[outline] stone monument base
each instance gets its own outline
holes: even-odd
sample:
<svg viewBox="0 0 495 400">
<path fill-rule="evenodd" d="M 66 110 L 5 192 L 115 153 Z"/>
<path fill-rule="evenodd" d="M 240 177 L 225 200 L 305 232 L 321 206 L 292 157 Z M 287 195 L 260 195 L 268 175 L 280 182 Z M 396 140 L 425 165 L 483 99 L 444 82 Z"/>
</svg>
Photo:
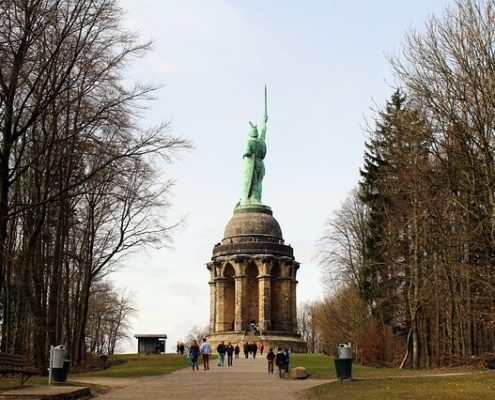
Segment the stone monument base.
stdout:
<svg viewBox="0 0 495 400">
<path fill-rule="evenodd" d="M 226 346 L 230 341 L 233 346 L 239 345 L 241 352 L 241 356 L 243 356 L 243 347 L 244 343 L 258 343 L 263 342 L 264 346 L 264 354 L 267 353 L 270 347 L 276 353 L 278 347 L 289 348 L 291 352 L 298 353 L 307 353 L 307 346 L 306 342 L 302 340 L 300 336 L 295 334 L 291 335 L 284 332 L 271 331 L 265 334 L 255 335 L 251 332 L 247 334 L 233 331 L 224 332 L 211 334 L 207 337 L 212 349 L 213 353 L 216 353 L 216 348 L 222 340 Z"/>
</svg>

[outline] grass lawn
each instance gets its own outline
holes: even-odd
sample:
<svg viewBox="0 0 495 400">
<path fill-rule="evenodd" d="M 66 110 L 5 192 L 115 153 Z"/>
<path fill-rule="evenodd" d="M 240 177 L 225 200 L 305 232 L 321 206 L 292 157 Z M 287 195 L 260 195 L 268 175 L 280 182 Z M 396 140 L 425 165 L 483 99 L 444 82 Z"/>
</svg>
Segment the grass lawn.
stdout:
<svg viewBox="0 0 495 400">
<path fill-rule="evenodd" d="M 104 370 L 74 374 L 69 374 L 69 380 L 71 375 L 80 377 L 87 376 L 110 377 L 137 377 L 161 375 L 170 373 L 177 370 L 185 368 L 189 366 L 186 355 L 171 354 L 153 355 L 147 355 L 128 354 L 124 355 L 111 356 L 118 364 Z"/>
<path fill-rule="evenodd" d="M 315 387 L 303 393 L 303 399 L 314 400 L 345 398 L 356 400 L 364 399 L 369 400 L 442 400 L 450 399 L 463 400 L 495 400 L 495 371 L 489 371 L 480 372 L 464 369 L 451 369 L 445 368 L 429 370 L 401 370 L 389 368 L 372 368 L 353 363 L 352 370 L 353 380 L 338 381 Z M 291 354 L 291 367 L 304 366 L 312 378 L 336 379 L 333 357 L 321 355 L 300 354 Z M 464 375 L 449 376 L 448 374 L 459 373 L 468 373 Z"/>
<path fill-rule="evenodd" d="M 68 381 L 64 385 L 71 384 L 71 377 L 121 377 L 139 377 L 161 375 L 185 368 L 189 366 L 185 355 L 170 354 L 156 355 L 123 354 L 119 355 L 109 356 L 112 363 L 117 362 L 112 367 L 102 370 L 97 370 L 89 372 L 77 373 L 69 372 Z M 0 380 L 0 390 L 12 388 L 20 387 L 19 378 L 12 378 L 8 377 Z M 48 385 L 48 376 L 34 375 L 25 384 L 25 386 L 36 385 Z"/>
<path fill-rule="evenodd" d="M 336 376 L 333 357 L 327 356 L 320 354 L 291 354 L 290 368 L 301 366 L 306 368 L 311 378 L 322 379 L 334 379 Z M 444 368 L 431 370 L 401 370 L 394 368 L 379 368 L 369 367 L 358 364 L 352 364 L 352 374 L 354 379 L 378 377 L 376 378 L 394 377 L 427 376 L 427 375 L 457 372 L 464 372 L 467 370 L 451 369 Z"/>
<path fill-rule="evenodd" d="M 312 400 L 346 398 L 357 400 L 363 399 L 370 400 L 443 400 L 449 399 L 462 400 L 491 400 L 495 398 L 495 372 L 476 372 L 460 376 L 431 376 L 356 380 L 330 383 L 312 388 L 304 393 L 304 399 Z"/>
<path fill-rule="evenodd" d="M 16 376 L 16 377 L 7 376 L 7 377 L 0 379 L 0 390 L 2 390 L 20 387 L 20 378 Z M 24 386 L 35 385 L 44 385 L 48 384 L 48 377 L 44 377 L 39 375 L 36 375 L 29 378 L 24 384 Z"/>
</svg>

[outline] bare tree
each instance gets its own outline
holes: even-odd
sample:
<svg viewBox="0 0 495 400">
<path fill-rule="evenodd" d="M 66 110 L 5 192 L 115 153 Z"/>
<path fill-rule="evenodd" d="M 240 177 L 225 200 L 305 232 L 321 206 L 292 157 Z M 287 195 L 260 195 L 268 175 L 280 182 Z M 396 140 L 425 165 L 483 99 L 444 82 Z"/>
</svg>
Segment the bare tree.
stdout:
<svg viewBox="0 0 495 400">
<path fill-rule="evenodd" d="M 366 327 L 370 317 L 370 313 L 366 304 L 361 298 L 355 286 L 349 286 L 338 289 L 333 295 L 326 298 L 315 310 L 315 317 L 318 335 L 321 341 L 322 348 L 325 353 L 335 355 L 339 343 L 346 343 L 351 342 L 353 346 L 353 350 L 357 359 L 360 359 L 362 353 L 361 344 L 366 334 Z"/>
<path fill-rule="evenodd" d="M 136 311 L 132 304 L 131 297 L 127 291 L 122 291 L 114 289 L 109 281 L 103 281 L 93 285 L 90 296 L 86 340 L 92 354 L 114 354 L 118 341 L 129 337 L 127 330 L 129 328 L 128 321 L 129 317 Z"/>
<path fill-rule="evenodd" d="M 122 13 L 115 0 L 28 0 L 20 2 L 8 0 L 0 3 L 0 296 L 3 312 L 1 349 L 33 354 L 39 368 L 44 369 L 48 345 L 63 341 L 70 342 L 69 349 L 74 363 L 82 362 L 85 352 L 85 332 L 91 287 L 100 278 L 112 271 L 122 255 L 147 245 L 162 246 L 170 239 L 168 232 L 175 226 L 164 219 L 170 182 L 158 183 L 160 178 L 155 170 L 157 158 L 170 162 L 178 151 L 189 146 L 186 140 L 169 135 L 166 123 L 147 129 L 139 129 L 141 101 L 149 99 L 154 87 L 140 84 L 128 88 L 124 81 L 124 73 L 128 62 L 149 49 L 149 43 L 138 43 L 136 35 L 123 29 L 119 23 Z M 26 305 L 26 316 L 20 319 L 17 300 L 22 298 Z M 18 329 L 21 323 L 29 328 L 21 336 Z"/>
<path fill-rule="evenodd" d="M 323 237 L 319 240 L 318 247 L 319 252 L 318 259 L 319 263 L 324 267 L 324 278 L 330 292 L 341 283 L 359 285 L 360 277 L 363 264 L 363 254 L 364 244 L 366 237 L 366 218 L 367 212 L 365 206 L 359 197 L 357 189 L 354 189 L 348 196 L 340 208 L 335 212 L 333 217 L 328 219 L 325 224 L 325 231 Z"/>
<path fill-rule="evenodd" d="M 209 326 L 208 325 L 204 327 L 195 326 L 191 328 L 191 329 L 186 336 L 186 346 L 188 349 L 193 341 L 197 341 L 197 343 L 201 345 L 203 338 L 207 338 L 209 330 Z"/>
<path fill-rule="evenodd" d="M 315 301 L 309 301 L 300 304 L 298 308 L 298 325 L 300 333 L 303 339 L 307 344 L 308 353 L 315 353 L 320 352 L 321 348 L 316 318 L 317 318 L 317 311 L 320 304 Z"/>
<path fill-rule="evenodd" d="M 495 275 L 493 270 L 494 226 L 495 207 L 493 189 L 495 182 L 495 156 L 493 139 L 495 115 L 493 78 L 495 71 L 495 54 L 493 50 L 493 38 L 495 34 L 495 1 L 459 0 L 445 10 L 443 18 L 432 17 L 427 23 L 425 33 L 411 31 L 407 37 L 402 57 L 391 60 L 393 67 L 409 91 L 414 104 L 423 111 L 432 130 L 430 149 L 436 177 L 436 189 L 444 198 L 431 213 L 436 225 L 434 232 L 436 243 L 434 255 L 436 276 L 446 297 L 437 299 L 435 322 L 447 326 L 445 338 L 439 328 L 430 329 L 438 337 L 435 344 L 425 351 L 443 355 L 438 357 L 470 356 L 488 349 L 484 334 L 478 332 L 494 331 L 485 324 L 483 314 L 490 313 L 493 302 L 489 300 L 495 290 Z M 439 189 L 439 181 L 444 189 Z"/>
</svg>

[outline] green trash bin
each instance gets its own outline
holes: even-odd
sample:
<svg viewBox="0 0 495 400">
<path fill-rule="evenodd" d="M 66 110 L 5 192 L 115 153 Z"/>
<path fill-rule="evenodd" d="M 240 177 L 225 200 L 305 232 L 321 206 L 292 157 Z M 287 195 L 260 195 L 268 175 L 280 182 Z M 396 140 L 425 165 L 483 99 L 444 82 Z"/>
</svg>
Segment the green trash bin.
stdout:
<svg viewBox="0 0 495 400">
<path fill-rule="evenodd" d="M 352 358 L 335 358 L 334 360 L 337 378 L 341 380 L 344 379 L 352 379 Z"/>
<path fill-rule="evenodd" d="M 52 380 L 55 382 L 66 382 L 68 375 L 70 364 L 70 360 L 66 359 L 63 362 L 63 367 L 61 368 L 53 368 L 52 373 Z"/>
</svg>

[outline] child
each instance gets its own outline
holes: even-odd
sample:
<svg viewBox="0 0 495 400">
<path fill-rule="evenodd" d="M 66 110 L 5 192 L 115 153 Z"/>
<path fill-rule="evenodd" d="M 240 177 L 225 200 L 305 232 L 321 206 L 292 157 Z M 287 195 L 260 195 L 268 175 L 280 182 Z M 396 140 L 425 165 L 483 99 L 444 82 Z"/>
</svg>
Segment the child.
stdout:
<svg viewBox="0 0 495 400">
<path fill-rule="evenodd" d="M 270 348 L 268 353 L 267 354 L 268 368 L 268 373 L 271 374 L 269 373 L 273 374 L 273 362 L 275 358 L 275 353 L 274 353 L 272 348 Z"/>
<path fill-rule="evenodd" d="M 278 347 L 277 352 L 275 359 L 275 362 L 279 369 L 279 377 L 282 378 L 284 377 L 286 368 L 285 361 L 285 356 L 283 352 L 281 347 Z"/>
</svg>

